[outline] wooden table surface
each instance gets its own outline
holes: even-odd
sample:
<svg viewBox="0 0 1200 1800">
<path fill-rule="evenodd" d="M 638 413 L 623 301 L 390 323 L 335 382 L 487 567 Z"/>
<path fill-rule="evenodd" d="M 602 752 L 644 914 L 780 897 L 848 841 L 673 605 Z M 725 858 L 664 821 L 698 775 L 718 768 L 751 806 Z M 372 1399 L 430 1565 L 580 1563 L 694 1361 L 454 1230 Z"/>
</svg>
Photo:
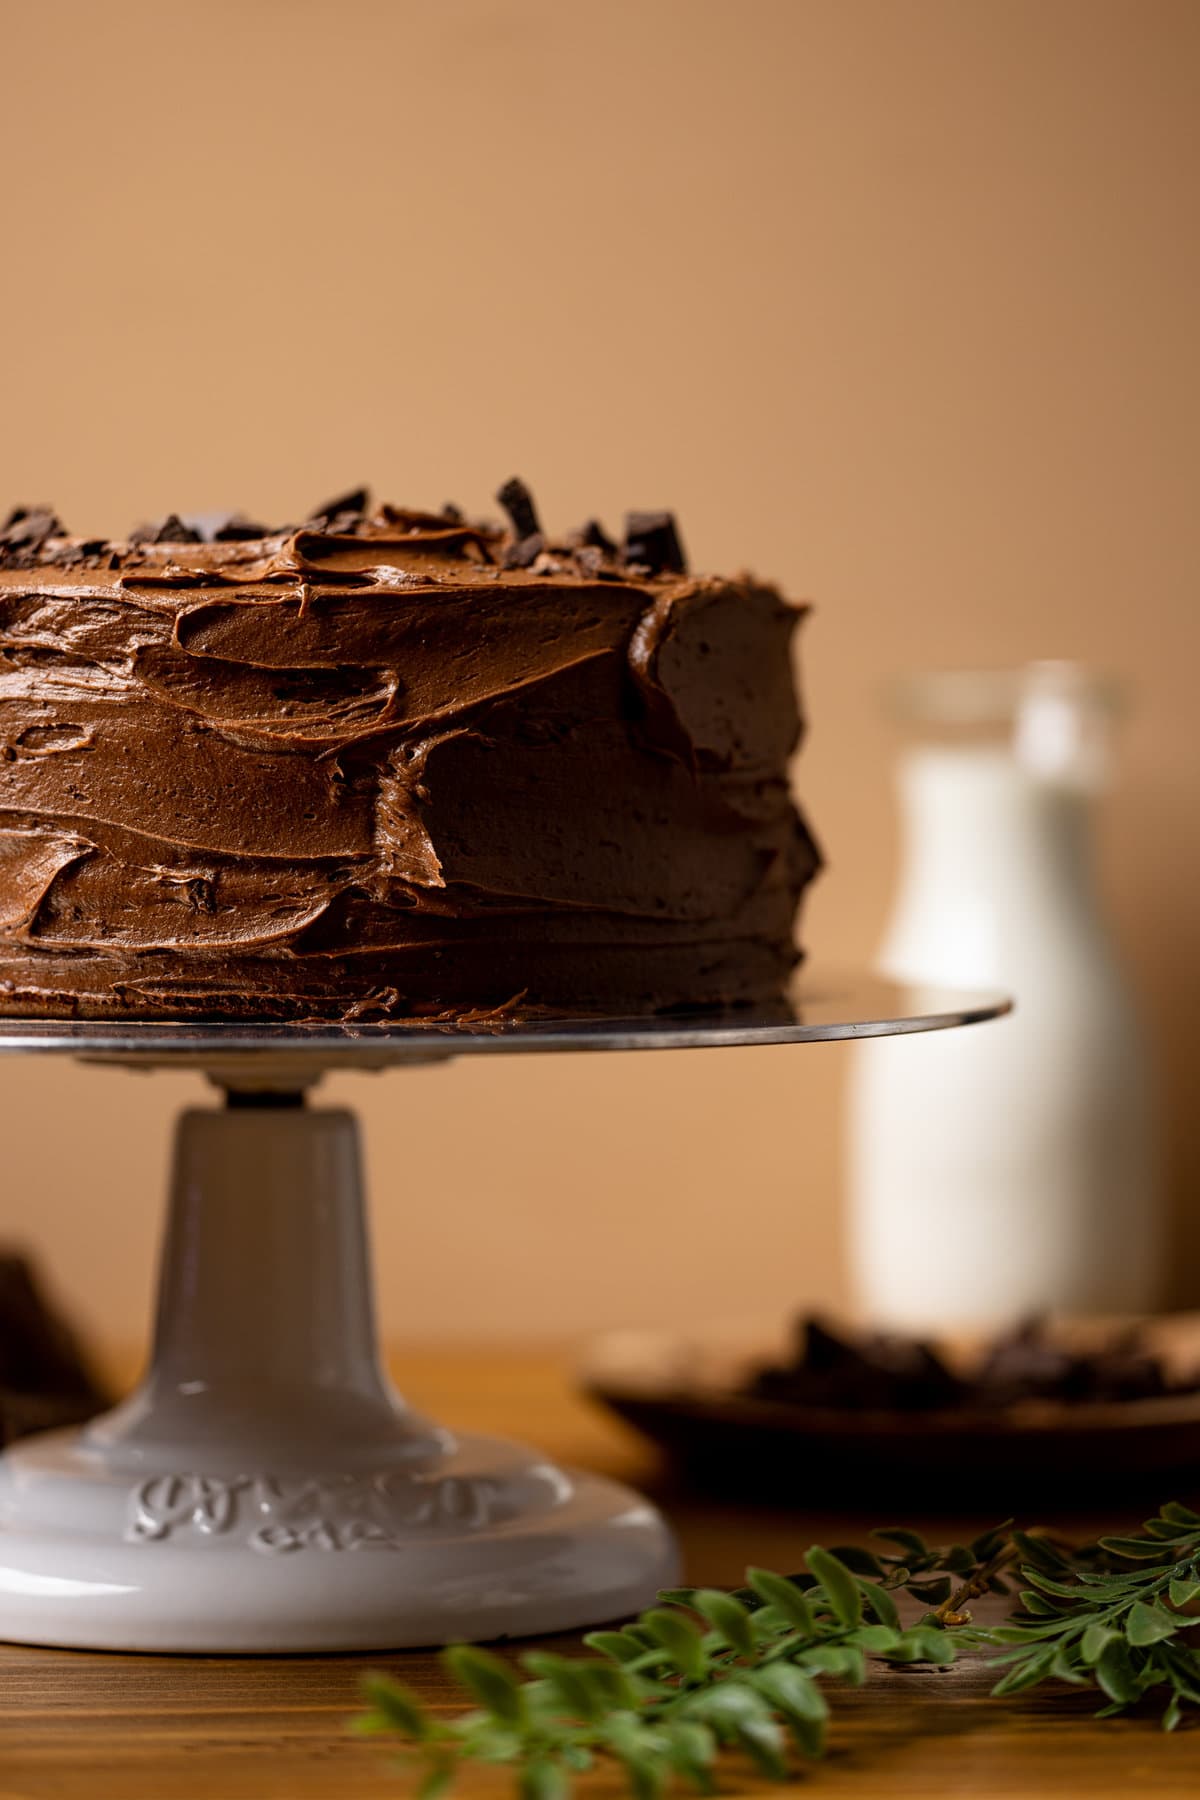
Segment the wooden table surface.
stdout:
<svg viewBox="0 0 1200 1800">
<path fill-rule="evenodd" d="M 242 1659 L 115 1655 L 0 1647 L 0 1800 L 404 1800 L 412 1781 L 394 1771 L 381 1745 L 355 1740 L 345 1730 L 365 1667 L 391 1668 L 434 1701 L 450 1700 L 435 1658 L 428 1654 Z M 990 1702 L 982 1672 L 964 1665 L 943 1673 L 880 1671 L 862 1691 L 837 1691 L 830 1755 L 803 1779 L 810 1800 L 900 1796 L 1013 1800 L 1044 1796 L 1197 1796 L 1200 1792 L 1200 1728 L 1163 1735 L 1149 1717 L 1095 1722 L 1095 1697 L 1071 1695 Z M 653 1486 L 654 1464 L 629 1435 L 574 1397 L 563 1366 L 543 1356 L 426 1354 L 394 1358 L 394 1371 L 413 1400 L 450 1424 L 509 1432 L 535 1442 L 563 1461 L 578 1461 Z M 854 1541 L 875 1521 L 719 1503 L 659 1490 L 684 1543 L 689 1578 L 705 1583 L 736 1584 L 747 1561 L 792 1569 L 812 1541 Z M 1133 1524 L 1143 1511 L 1127 1505 L 1077 1521 L 1086 1530 Z M 733 1794 L 786 1792 L 744 1775 L 731 1763 L 722 1791 Z M 604 1800 L 623 1791 L 617 1779 L 594 1777 L 579 1785 L 579 1800 Z M 510 1792 L 508 1778 L 488 1772 L 463 1785 L 479 1798 Z M 993 1520 L 939 1522 L 932 1534 L 944 1537 Z"/>
</svg>

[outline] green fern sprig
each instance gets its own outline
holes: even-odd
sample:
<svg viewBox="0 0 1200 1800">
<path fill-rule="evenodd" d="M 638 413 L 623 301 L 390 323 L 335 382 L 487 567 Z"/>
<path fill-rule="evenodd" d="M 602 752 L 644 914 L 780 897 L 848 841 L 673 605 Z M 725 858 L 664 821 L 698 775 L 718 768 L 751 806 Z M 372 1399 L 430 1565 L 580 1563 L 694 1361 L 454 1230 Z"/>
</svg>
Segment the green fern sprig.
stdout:
<svg viewBox="0 0 1200 1800">
<path fill-rule="evenodd" d="M 1141 1536 L 1107 1538 L 1072 1556 L 1045 1539 L 1014 1531 L 1013 1540 L 1021 1559 L 1020 1609 L 1011 1624 L 985 1631 L 968 1631 L 965 1642 L 972 1647 L 1002 1649 L 993 1662 L 1008 1666 L 992 1693 L 999 1696 L 1028 1690 L 1049 1679 L 1098 1687 L 1107 1700 L 1099 1716 L 1119 1714 L 1157 1688 L 1167 1690 L 1162 1726 L 1175 1730 L 1188 1706 L 1200 1706 L 1200 1655 L 1188 1640 L 1198 1622 L 1185 1611 L 1200 1599 L 1200 1515 L 1173 1501 L 1146 1523 Z"/>
<path fill-rule="evenodd" d="M 442 1660 L 472 1709 L 448 1721 L 433 1715 L 413 1691 L 386 1675 L 366 1678 L 367 1711 L 352 1722 L 354 1730 L 401 1740 L 401 1764 L 418 1776 L 417 1800 L 439 1800 L 466 1764 L 510 1766 L 521 1800 L 566 1800 L 575 1776 L 606 1762 L 621 1767 L 634 1800 L 657 1800 L 673 1777 L 706 1794 L 716 1791 L 716 1769 L 725 1752 L 741 1752 L 764 1776 L 783 1781 L 795 1763 L 823 1755 L 831 1684 L 862 1685 L 872 1663 L 948 1667 L 960 1649 L 989 1654 L 1004 1671 L 992 1692 L 1002 1697 L 1050 1680 L 1097 1685 L 1105 1699 L 1103 1716 L 1122 1710 L 1158 1686 L 1170 1690 L 1162 1724 L 1173 1730 L 1187 1706 L 1200 1706 L 1200 1656 L 1183 1637 L 1192 1623 L 1180 1609 L 1200 1598 L 1200 1516 L 1172 1503 L 1145 1526 L 1145 1537 L 1111 1538 L 1072 1554 L 1045 1535 L 997 1527 L 967 1545 L 931 1546 L 917 1533 L 898 1526 L 873 1533 L 880 1549 L 813 1547 L 795 1576 L 750 1568 L 743 1590 L 679 1588 L 660 1595 L 660 1604 L 621 1628 L 587 1634 L 588 1658 L 529 1649 L 513 1664 L 476 1646 L 452 1646 Z M 1023 1586 L 1011 1623 L 992 1629 L 974 1625 L 967 1605 L 984 1592 L 1007 1592 L 1009 1572 L 1018 1566 Z M 911 1596 L 924 1609 L 913 1624 L 902 1622 L 896 1594 Z"/>
<path fill-rule="evenodd" d="M 660 1604 L 620 1630 L 591 1632 L 584 1640 L 593 1657 L 567 1657 L 534 1649 L 519 1656 L 520 1671 L 489 1651 L 462 1645 L 443 1652 L 443 1662 L 474 1708 L 449 1722 L 433 1716 L 415 1693 L 385 1675 L 367 1678 L 368 1711 L 352 1722 L 357 1732 L 401 1738 L 403 1763 L 419 1773 L 419 1800 L 435 1800 L 450 1787 L 463 1764 L 480 1762 L 513 1766 L 522 1800 L 561 1800 L 574 1777 L 602 1761 L 620 1764 L 635 1800 L 654 1800 L 675 1775 L 703 1794 L 715 1791 L 715 1765 L 724 1750 L 740 1750 L 762 1773 L 779 1780 L 789 1774 L 789 1746 L 808 1760 L 822 1755 L 829 1707 L 823 1688 L 828 1681 L 861 1685 L 870 1661 L 946 1666 L 955 1656 L 951 1634 L 929 1616 L 905 1629 L 893 1595 L 902 1588 L 928 1605 L 949 1595 L 955 1574 L 976 1570 L 996 1534 L 947 1552 L 932 1550 L 913 1534 L 892 1533 L 902 1539 L 903 1556 L 814 1546 L 796 1577 L 751 1568 L 745 1590 L 677 1589 L 660 1595 Z"/>
</svg>

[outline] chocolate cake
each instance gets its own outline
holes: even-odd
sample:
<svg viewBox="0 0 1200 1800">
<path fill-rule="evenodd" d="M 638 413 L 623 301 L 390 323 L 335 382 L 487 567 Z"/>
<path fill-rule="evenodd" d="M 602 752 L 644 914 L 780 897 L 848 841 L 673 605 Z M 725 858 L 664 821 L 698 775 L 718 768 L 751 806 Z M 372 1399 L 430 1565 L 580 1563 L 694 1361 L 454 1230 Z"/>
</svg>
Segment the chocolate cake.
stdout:
<svg viewBox="0 0 1200 1800">
<path fill-rule="evenodd" d="M 50 1018 L 340 1020 L 559 1010 L 629 1012 L 760 1000 L 778 994 L 794 962 L 793 916 L 819 856 L 789 797 L 785 766 L 801 730 L 788 647 L 800 610 L 760 581 L 689 576 L 670 514 L 631 514 L 620 546 L 594 523 L 560 544 L 546 537 L 523 484 L 501 489 L 507 526 L 341 498 L 297 526 L 168 519 L 119 543 L 70 536 L 48 510 L 18 508 L 0 531 L 0 1012 Z"/>
</svg>

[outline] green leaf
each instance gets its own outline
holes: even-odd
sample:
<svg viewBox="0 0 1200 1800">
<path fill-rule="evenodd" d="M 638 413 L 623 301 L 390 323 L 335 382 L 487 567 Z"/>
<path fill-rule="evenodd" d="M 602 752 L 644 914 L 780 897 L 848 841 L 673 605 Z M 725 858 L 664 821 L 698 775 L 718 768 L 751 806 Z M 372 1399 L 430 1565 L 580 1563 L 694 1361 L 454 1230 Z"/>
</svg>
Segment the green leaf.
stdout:
<svg viewBox="0 0 1200 1800">
<path fill-rule="evenodd" d="M 1182 1543 L 1187 1541 L 1193 1534 L 1189 1529 L 1180 1525 L 1176 1522 L 1162 1517 L 1156 1517 L 1144 1522 L 1143 1529 L 1148 1536 L 1165 1543 Z"/>
<path fill-rule="evenodd" d="M 664 1609 L 654 1609 L 643 1615 L 643 1622 L 671 1663 L 686 1680 L 699 1680 L 705 1672 L 707 1660 L 698 1632 L 682 1614 Z"/>
<path fill-rule="evenodd" d="M 1046 1574 L 1038 1568 L 1030 1566 L 1022 1566 L 1021 1576 L 1040 1592 L 1072 1601 L 1078 1601 L 1081 1597 L 1080 1585 L 1062 1582 Z"/>
<path fill-rule="evenodd" d="M 595 1663 L 589 1661 L 582 1665 L 583 1678 L 590 1691 L 596 1696 L 598 1714 L 623 1710 L 635 1711 L 641 1705 L 647 1689 L 646 1683 L 628 1673 L 624 1668 L 607 1662 Z"/>
<path fill-rule="evenodd" d="M 665 1786 L 665 1770 L 663 1764 L 651 1755 L 632 1750 L 621 1754 L 620 1759 L 626 1771 L 630 1789 L 635 1800 L 659 1800 Z"/>
<path fill-rule="evenodd" d="M 942 1566 L 952 1573 L 964 1575 L 974 1572 L 978 1560 L 966 1546 L 954 1545 L 946 1550 L 942 1558 Z"/>
<path fill-rule="evenodd" d="M 722 1741 L 734 1741 L 746 1724 L 771 1717 L 766 1700 L 741 1677 L 723 1681 L 686 1697 L 687 1716 L 698 1719 L 712 1727 Z"/>
<path fill-rule="evenodd" d="M 855 1575 L 880 1580 L 885 1578 L 887 1571 L 879 1558 L 869 1550 L 859 1546 L 849 1545 L 833 1546 L 831 1553 L 847 1568 Z"/>
<path fill-rule="evenodd" d="M 1024 1589 L 1019 1592 L 1018 1598 L 1025 1611 L 1037 1617 L 1059 1617 L 1057 1608 L 1043 1595 L 1032 1589 Z"/>
<path fill-rule="evenodd" d="M 1114 1704 L 1121 1706 L 1129 1705 L 1138 1698 L 1138 1685 L 1126 1644 L 1121 1638 L 1115 1638 L 1106 1644 L 1095 1666 L 1097 1683 Z"/>
<path fill-rule="evenodd" d="M 998 1554 L 1005 1542 L 1013 1525 L 1013 1520 L 1009 1519 L 979 1535 L 971 1541 L 969 1548 L 974 1558 L 981 1564 L 989 1561 Z"/>
<path fill-rule="evenodd" d="M 1200 1669 L 1195 1651 L 1189 1651 L 1178 1645 L 1169 1645 L 1163 1653 L 1167 1661 L 1170 1680 L 1181 1697 L 1200 1707 Z"/>
<path fill-rule="evenodd" d="M 880 1625 L 899 1630 L 901 1622 L 896 1604 L 890 1593 L 882 1586 L 859 1579 L 859 1585 L 865 1607 L 872 1613 Z"/>
<path fill-rule="evenodd" d="M 991 1690 L 993 1697 L 1000 1697 L 1022 1691 L 1037 1685 L 1049 1675 L 1056 1651 L 1043 1649 L 1014 1664 Z"/>
<path fill-rule="evenodd" d="M 811 1760 L 819 1760 L 824 1756 L 826 1749 L 827 1721 L 823 1719 L 819 1720 L 809 1720 L 796 1717 L 788 1721 L 789 1730 L 794 1743 L 803 1755 Z"/>
<path fill-rule="evenodd" d="M 668 1722 L 665 1728 L 667 1758 L 673 1768 L 687 1779 L 704 1795 L 717 1791 L 711 1770 L 717 1754 L 717 1740 L 707 1726 L 695 1720 L 677 1719 Z"/>
<path fill-rule="evenodd" d="M 582 1641 L 589 1648 L 619 1663 L 624 1663 L 635 1660 L 643 1654 L 646 1645 L 628 1630 L 602 1630 L 586 1634 Z"/>
<path fill-rule="evenodd" d="M 362 1678 L 363 1695 L 373 1708 L 380 1722 L 374 1729 L 391 1731 L 419 1742 L 429 1736 L 433 1721 L 418 1696 L 405 1685 L 384 1674 L 371 1673 Z"/>
<path fill-rule="evenodd" d="M 921 1600 L 929 1606 L 938 1606 L 948 1600 L 953 1590 L 953 1583 L 949 1577 L 940 1577 L 933 1580 L 914 1580 L 906 1584 L 907 1590 L 912 1596 Z"/>
<path fill-rule="evenodd" d="M 1137 1600 L 1130 1610 L 1126 1623 L 1125 1633 L 1129 1643 L 1139 1647 L 1151 1644 L 1174 1635 L 1178 1628 L 1178 1621 L 1164 1608 Z"/>
<path fill-rule="evenodd" d="M 770 1718 L 748 1720 L 738 1731 L 738 1740 L 758 1769 L 770 1779 L 781 1782 L 788 1780 L 789 1772 L 784 1746 L 784 1736 L 778 1724 Z"/>
<path fill-rule="evenodd" d="M 1075 1566 L 1059 1547 L 1043 1536 L 1014 1529 L 1010 1532 L 1011 1540 L 1026 1561 L 1039 1568 L 1059 1572 L 1073 1572 Z"/>
<path fill-rule="evenodd" d="M 861 1591 L 853 1575 L 829 1552 L 819 1546 L 813 1546 L 807 1553 L 805 1560 L 809 1569 L 821 1584 L 835 1617 L 845 1626 L 855 1626 L 861 1619 L 862 1609 Z"/>
<path fill-rule="evenodd" d="M 985 1634 L 987 1643 L 1017 1645 L 1026 1645 L 1045 1638 L 1058 1636 L 1063 1628 L 1061 1618 L 1041 1625 L 1025 1624 L 989 1628 Z"/>
<path fill-rule="evenodd" d="M 453 1784 L 455 1773 L 453 1765 L 447 1762 L 438 1762 L 426 1772 L 417 1789 L 416 1800 L 440 1800 Z"/>
<path fill-rule="evenodd" d="M 907 1554 L 921 1559 L 929 1555 L 929 1547 L 922 1535 L 906 1528 L 893 1526 L 872 1530 L 870 1535 L 883 1541 L 895 1544 Z"/>
<path fill-rule="evenodd" d="M 510 1723 L 518 1723 L 524 1715 L 523 1699 L 517 1677 L 507 1663 L 491 1653 L 473 1646 L 459 1645 L 443 1650 L 441 1661 L 450 1673 L 484 1709 L 500 1720 Z"/>
<path fill-rule="evenodd" d="M 783 1576 L 768 1570 L 752 1567 L 747 1570 L 747 1578 L 752 1589 L 762 1600 L 784 1616 L 790 1623 L 809 1634 L 814 1630 L 814 1619 L 812 1610 L 803 1592 L 794 1582 Z"/>
<path fill-rule="evenodd" d="M 593 1767 L 595 1759 L 591 1750 L 582 1744 L 568 1743 L 562 1745 L 559 1753 L 564 1764 L 573 1771 L 581 1773 L 589 1771 Z"/>
<path fill-rule="evenodd" d="M 1200 1580 L 1193 1579 L 1174 1579 L 1170 1582 L 1168 1590 L 1169 1597 L 1173 1605 L 1181 1609 L 1187 1607 L 1200 1596 Z"/>
<path fill-rule="evenodd" d="M 883 1655 L 893 1650 L 902 1640 L 902 1633 L 891 1625 L 869 1624 L 856 1628 L 849 1641 L 869 1654 L 876 1655 Z"/>
<path fill-rule="evenodd" d="M 659 1734 L 651 1731 L 634 1715 L 622 1711 L 603 1722 L 601 1736 L 624 1766 L 630 1789 L 636 1800 L 657 1800 L 666 1784 L 668 1766 L 660 1752 Z"/>
<path fill-rule="evenodd" d="M 692 1604 L 731 1648 L 743 1657 L 752 1657 L 756 1651 L 756 1642 L 751 1613 L 728 1593 L 715 1589 L 702 1589 L 697 1591 Z"/>
<path fill-rule="evenodd" d="M 911 1633 L 901 1632 L 892 1646 L 884 1655 L 887 1662 L 892 1665 L 906 1665 L 926 1660 L 917 1644 L 913 1642 Z"/>
<path fill-rule="evenodd" d="M 1200 1514 L 1177 1502 L 1169 1502 L 1160 1507 L 1160 1516 L 1182 1525 L 1188 1526 L 1200 1532 Z"/>
<path fill-rule="evenodd" d="M 531 1757 L 521 1770 L 519 1780 L 519 1792 L 522 1800 L 563 1800 L 570 1788 L 569 1776 L 559 1763 L 547 1756 Z"/>
<path fill-rule="evenodd" d="M 1130 1538 L 1113 1536 L 1099 1539 L 1101 1548 L 1116 1556 L 1130 1560 L 1160 1560 L 1163 1555 L 1163 1544 L 1141 1538 Z"/>
<path fill-rule="evenodd" d="M 954 1662 L 956 1650 L 951 1633 L 933 1626 L 921 1626 L 908 1634 L 908 1638 L 918 1649 L 923 1659 L 944 1667 Z"/>
<path fill-rule="evenodd" d="M 525 1749 L 526 1735 L 531 1726 L 528 1719 L 519 1726 L 507 1726 L 492 1722 L 488 1714 L 474 1713 L 459 1721 L 460 1731 L 456 1734 L 465 1748 L 460 1754 L 468 1754 L 476 1760 L 491 1764 L 509 1764 L 519 1761 Z M 527 1684 L 524 1692 L 528 1695 L 533 1684 Z"/>
<path fill-rule="evenodd" d="M 1060 1645 L 1055 1652 L 1049 1673 L 1054 1678 L 1068 1683 L 1088 1685 L 1089 1677 L 1072 1658 L 1072 1652 L 1064 1645 Z"/>
<path fill-rule="evenodd" d="M 1179 1695 L 1173 1694 L 1164 1712 L 1162 1720 L 1162 1730 L 1169 1732 L 1175 1730 L 1181 1721 L 1182 1711 Z"/>
<path fill-rule="evenodd" d="M 558 1655 L 541 1651 L 529 1651 L 521 1656 L 522 1666 L 532 1675 L 539 1678 L 565 1715 L 583 1719 L 594 1719 L 603 1709 L 602 1701 L 598 1706 L 596 1692 L 589 1686 L 584 1672 L 586 1665 Z"/>
<path fill-rule="evenodd" d="M 861 1686 L 866 1679 L 866 1663 L 862 1650 L 852 1643 L 837 1644 L 819 1644 L 803 1651 L 799 1657 L 800 1666 L 813 1673 L 824 1673 L 845 1681 L 852 1686 Z"/>
<path fill-rule="evenodd" d="M 1085 1631 L 1081 1640 L 1080 1651 L 1083 1661 L 1091 1667 L 1097 1663 L 1107 1644 L 1117 1639 L 1120 1635 L 1115 1629 L 1102 1623 L 1097 1622 L 1089 1626 Z"/>
<path fill-rule="evenodd" d="M 790 1720 L 822 1722 L 829 1716 L 828 1703 L 814 1680 L 793 1664 L 780 1661 L 769 1664 L 754 1673 L 754 1684 L 774 1708 Z"/>
<path fill-rule="evenodd" d="M 547 1652 L 531 1651 L 522 1655 L 523 1666 L 532 1674 L 541 1678 L 542 1685 L 564 1714 L 586 1720 L 600 1720 L 610 1713 L 636 1710 L 642 1698 L 635 1683 L 623 1667 L 612 1662 L 562 1657 Z"/>
</svg>

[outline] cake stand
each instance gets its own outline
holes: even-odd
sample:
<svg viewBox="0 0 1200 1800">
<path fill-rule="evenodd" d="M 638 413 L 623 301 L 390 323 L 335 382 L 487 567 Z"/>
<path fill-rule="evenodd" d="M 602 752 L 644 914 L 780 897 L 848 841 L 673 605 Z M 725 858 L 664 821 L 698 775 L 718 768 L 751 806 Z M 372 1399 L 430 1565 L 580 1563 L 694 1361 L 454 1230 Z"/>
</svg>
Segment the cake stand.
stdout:
<svg viewBox="0 0 1200 1800">
<path fill-rule="evenodd" d="M 866 978 L 820 984 L 809 978 L 790 1000 L 768 1009 L 655 1018 L 268 1026 L 0 1021 L 0 1050 L 62 1055 L 144 1069 L 196 1069 L 225 1091 L 224 1107 L 187 1110 L 179 1120 L 150 1371 L 132 1397 L 84 1428 L 28 1437 L 0 1457 L 0 1637 L 19 1642 L 119 1650 L 243 1653 L 379 1649 L 554 1632 L 631 1614 L 677 1577 L 676 1550 L 667 1524 L 645 1500 L 607 1478 L 555 1467 L 535 1452 L 489 1437 L 454 1434 L 416 1414 L 394 1393 L 382 1369 L 375 1333 L 355 1119 L 349 1111 L 309 1109 L 305 1096 L 325 1072 L 413 1065 L 469 1054 L 668 1049 L 797 1043 L 926 1031 L 993 1018 L 1008 1008 L 1003 997 L 913 990 Z"/>
</svg>

